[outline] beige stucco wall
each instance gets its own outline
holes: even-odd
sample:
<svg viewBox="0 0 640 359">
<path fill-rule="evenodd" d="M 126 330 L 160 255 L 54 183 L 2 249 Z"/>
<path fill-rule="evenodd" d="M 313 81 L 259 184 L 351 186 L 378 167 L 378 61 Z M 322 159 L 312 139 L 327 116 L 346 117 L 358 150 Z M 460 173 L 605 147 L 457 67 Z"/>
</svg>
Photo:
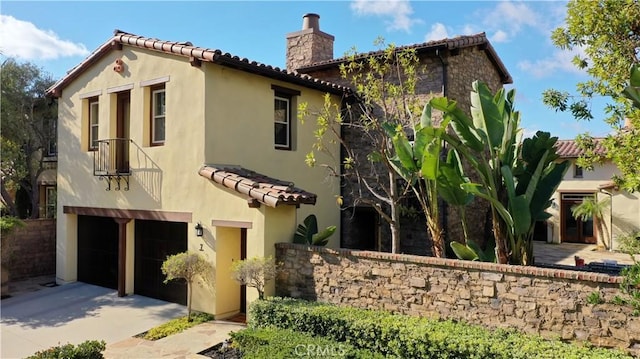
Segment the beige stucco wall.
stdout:
<svg viewBox="0 0 640 359">
<path fill-rule="evenodd" d="M 297 123 L 297 146 L 295 151 L 278 151 L 273 148 L 273 93 L 270 83 L 301 90 L 299 101 L 321 104 L 322 93 L 205 63 L 200 67 L 192 67 L 185 58 L 125 46 L 123 50 L 110 52 L 65 88 L 59 101 L 59 130 L 57 244 L 57 279 L 60 283 L 77 281 L 77 216 L 63 213 L 63 206 L 72 206 L 184 212 L 192 214 L 192 222 L 188 226 L 188 249 L 202 253 L 217 269 L 212 286 L 194 286 L 193 309 L 218 314 L 233 312 L 233 300 L 239 308 L 235 294 L 223 299 L 224 293 L 236 291 L 237 285 L 229 279 L 228 263 L 221 260 L 240 248 L 239 229 L 217 228 L 211 225 L 212 220 L 251 222 L 252 228 L 247 230 L 248 256 L 274 254 L 273 243 L 291 240 L 297 223 L 310 213 L 317 214 L 320 226 L 339 225 L 339 213 L 334 197 L 339 191 L 337 180 L 324 183 L 316 171 L 305 168 L 304 155 L 311 146 L 311 128 L 303 132 Z M 115 89 L 130 88 L 131 103 L 130 118 L 130 164 L 132 172 L 129 191 L 105 191 L 107 183 L 93 176 L 93 152 L 84 151 L 88 135 L 83 132 L 83 96 L 99 94 L 99 139 L 115 137 Z M 198 175 L 198 170 L 204 163 L 235 164 L 277 178 L 291 181 L 305 190 L 318 194 L 317 206 L 271 208 L 249 208 L 245 196 L 216 184 Z M 140 83 L 166 77 L 166 145 L 153 147 L 145 146 L 148 141 L 148 109 L 144 109 L 149 89 Z M 127 254 L 126 293 L 134 293 L 135 221 L 127 223 Z M 117 57 L 124 59 L 125 71 L 120 74 L 111 70 Z M 197 221 L 204 226 L 204 236 L 198 239 L 193 228 Z"/>
<path fill-rule="evenodd" d="M 297 108 L 294 107 L 292 115 L 292 150 L 275 150 L 273 134 L 273 85 L 300 91 L 300 96 L 293 97 L 292 106 L 306 102 L 310 111 L 321 109 L 324 103 L 324 93 L 288 83 L 254 75 L 214 64 L 203 64 L 206 77 L 206 130 L 205 163 L 239 165 L 274 178 L 292 182 L 307 191 L 317 194 L 317 201 L 314 206 L 302 205 L 297 212 L 298 223 L 302 222 L 306 216 L 313 213 L 317 216 L 319 229 L 333 225 L 340 226 L 340 211 L 335 199 L 340 193 L 338 177 L 328 178 L 326 169 L 320 167 L 310 168 L 305 163 L 305 155 L 310 152 L 315 141 L 313 132 L 316 128 L 316 122 L 310 119 L 302 123 L 296 119 Z M 316 153 L 317 163 L 332 163 L 331 159 L 323 153 Z M 334 235 L 330 240 L 329 246 L 337 248 L 340 242 L 338 236 Z M 340 103 L 340 97 L 333 97 L 333 103 Z M 337 143 L 331 153 L 339 153 Z"/>
<path fill-rule="evenodd" d="M 612 244 L 612 249 L 617 249 L 616 237 L 627 233 L 631 231 L 640 229 L 640 198 L 637 193 L 631 193 L 609 189 L 600 191 L 599 186 L 609 183 L 614 174 L 619 173 L 615 165 L 609 162 L 596 166 L 592 171 L 584 169 L 582 178 L 574 178 L 575 160 L 571 159 L 571 165 L 557 190 L 552 197 L 553 201 L 552 207 L 548 211 L 553 217 L 548 220 L 550 229 L 548 237 L 549 242 L 562 243 L 561 232 L 560 213 L 561 193 L 596 193 L 598 201 L 611 198 L 611 207 L 605 211 L 603 221 L 603 233 L 598 233 L 598 245 L 608 247 Z M 593 228 L 597 232 L 597 225 Z M 613 233 L 613 241 L 610 240 Z M 607 194 L 602 191 L 612 194 Z"/>
</svg>

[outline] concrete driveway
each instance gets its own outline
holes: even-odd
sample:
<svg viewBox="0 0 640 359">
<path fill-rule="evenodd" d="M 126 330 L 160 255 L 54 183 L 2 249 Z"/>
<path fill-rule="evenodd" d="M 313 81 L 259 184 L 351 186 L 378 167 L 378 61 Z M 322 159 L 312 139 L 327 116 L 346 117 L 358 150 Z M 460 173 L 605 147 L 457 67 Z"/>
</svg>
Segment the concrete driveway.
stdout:
<svg viewBox="0 0 640 359">
<path fill-rule="evenodd" d="M 55 345 L 68 343 L 77 344 L 87 340 L 104 340 L 108 344 L 123 340 L 169 320 L 186 314 L 186 306 L 166 302 L 136 295 L 117 297 L 117 291 L 106 288 L 78 282 L 56 287 L 47 288 L 1 300 L 1 358 L 21 358 Z"/>
</svg>

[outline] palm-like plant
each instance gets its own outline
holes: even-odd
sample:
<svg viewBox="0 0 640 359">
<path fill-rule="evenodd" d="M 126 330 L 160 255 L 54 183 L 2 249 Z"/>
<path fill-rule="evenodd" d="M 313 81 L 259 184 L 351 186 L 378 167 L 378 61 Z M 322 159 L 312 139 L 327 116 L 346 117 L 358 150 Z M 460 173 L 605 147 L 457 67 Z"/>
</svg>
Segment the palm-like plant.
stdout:
<svg viewBox="0 0 640 359">
<path fill-rule="evenodd" d="M 571 207 L 572 214 L 575 219 L 585 222 L 591 219 L 595 219 L 595 223 L 598 231 L 598 238 L 602 237 L 607 229 L 607 227 L 603 219 L 604 217 L 604 211 L 611 205 L 609 197 L 599 201 L 594 197 L 587 197 L 583 199 L 582 203 L 575 205 Z M 602 244 L 606 249 L 609 246 L 602 240 Z"/>
</svg>

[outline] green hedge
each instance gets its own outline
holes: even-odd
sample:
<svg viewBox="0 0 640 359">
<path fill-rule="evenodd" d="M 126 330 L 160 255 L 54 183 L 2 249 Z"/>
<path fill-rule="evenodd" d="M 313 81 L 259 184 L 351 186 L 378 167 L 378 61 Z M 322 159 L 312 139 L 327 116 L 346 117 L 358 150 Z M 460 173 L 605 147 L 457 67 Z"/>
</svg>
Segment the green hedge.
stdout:
<svg viewBox="0 0 640 359">
<path fill-rule="evenodd" d="M 557 340 L 547 340 L 539 336 L 521 334 L 514 330 L 489 330 L 482 327 L 459 322 L 431 320 L 426 318 L 391 314 L 386 312 L 334 306 L 334 305 L 283 298 L 272 298 L 254 302 L 250 308 L 249 327 L 253 328 L 274 326 L 280 328 L 287 328 L 295 332 L 303 332 L 349 344 L 358 349 L 366 349 L 389 357 L 406 358 L 523 358 L 608 358 L 632 358 L 621 351 L 567 343 Z"/>
<path fill-rule="evenodd" d="M 336 357 L 350 359 L 381 359 L 385 357 L 365 349 L 356 349 L 351 345 L 325 338 L 315 337 L 309 334 L 271 327 L 263 328 L 250 328 L 237 332 L 230 333 L 232 340 L 233 346 L 239 348 L 245 358 L 260 359 L 282 359 L 311 357 L 318 358 L 331 358 Z"/>
<path fill-rule="evenodd" d="M 106 343 L 103 341 L 88 340 L 76 346 L 72 344 L 68 344 L 55 346 L 48 349 L 36 352 L 34 355 L 27 357 L 27 359 L 103 359 L 104 357 L 102 353 L 106 347 Z"/>
</svg>

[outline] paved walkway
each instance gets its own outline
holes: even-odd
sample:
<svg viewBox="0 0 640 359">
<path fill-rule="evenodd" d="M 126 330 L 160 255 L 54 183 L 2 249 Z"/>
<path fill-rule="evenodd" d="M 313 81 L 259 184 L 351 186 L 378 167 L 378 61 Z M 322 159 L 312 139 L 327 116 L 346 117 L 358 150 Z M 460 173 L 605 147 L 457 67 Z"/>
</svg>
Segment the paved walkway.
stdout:
<svg viewBox="0 0 640 359">
<path fill-rule="evenodd" d="M 10 288 L 12 297 L 1 300 L 1 358 L 23 358 L 36 352 L 56 345 L 69 343 L 77 344 L 87 340 L 103 340 L 108 343 L 105 358 L 115 358 L 202 357 L 195 354 L 224 340 L 230 331 L 242 329 L 244 325 L 228 322 L 215 322 L 202 324 L 182 333 L 153 342 L 132 337 L 171 319 L 187 314 L 185 306 L 136 295 L 117 297 L 116 291 L 109 289 L 78 282 L 56 287 L 49 287 L 41 284 L 51 284 L 53 277 L 40 277 L 25 281 L 11 283 Z"/>
<path fill-rule="evenodd" d="M 147 358 L 205 358 L 207 357 L 196 354 L 223 341 L 229 337 L 229 332 L 244 329 L 245 325 L 233 322 L 219 321 L 204 323 L 176 334 L 154 341 L 150 341 L 134 337 L 115 343 L 108 345 L 104 353 L 105 358 L 112 359 Z"/>
<path fill-rule="evenodd" d="M 534 255 L 536 263 L 571 265 L 575 265 L 575 256 L 585 259 L 585 264 L 592 262 L 614 261 L 618 264 L 633 264 L 632 258 L 627 254 L 616 252 L 612 252 L 605 250 L 598 250 L 596 245 L 590 244 L 565 243 L 559 244 L 551 244 L 544 242 L 534 241 Z M 640 257 L 636 256 L 639 261 Z"/>
</svg>

